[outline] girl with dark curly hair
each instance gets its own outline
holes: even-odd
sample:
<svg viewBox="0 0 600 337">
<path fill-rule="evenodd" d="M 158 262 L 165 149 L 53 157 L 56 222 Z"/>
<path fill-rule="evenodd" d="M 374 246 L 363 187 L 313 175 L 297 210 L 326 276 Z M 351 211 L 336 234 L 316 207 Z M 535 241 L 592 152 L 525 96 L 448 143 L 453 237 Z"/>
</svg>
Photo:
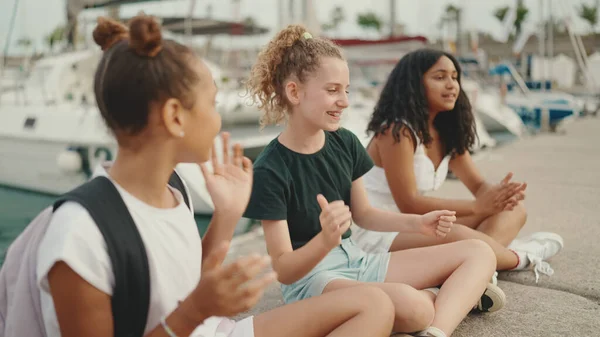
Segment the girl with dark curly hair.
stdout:
<svg viewBox="0 0 600 337">
<path fill-rule="evenodd" d="M 497 184 L 486 182 L 477 169 L 469 153 L 476 139 L 475 123 L 471 105 L 461 86 L 461 71 L 459 63 L 451 54 L 431 49 L 420 49 L 404 56 L 393 69 L 376 105 L 368 126 L 368 131 L 375 134 L 366 149 L 376 165 L 363 177 L 371 204 L 388 209 L 408 213 L 424 214 L 437 209 L 449 209 L 457 212 L 457 224 L 446 237 L 430 237 L 415 233 L 399 235 L 395 232 L 373 232 L 354 225 L 354 238 L 364 250 L 372 252 L 395 251 L 435 245 L 469 239 L 480 239 L 489 244 L 496 254 L 498 270 L 520 270 L 534 264 L 537 278 L 539 272 L 551 273 L 551 269 L 545 260 L 556 254 L 563 246 L 562 238 L 556 234 L 540 232 L 523 239 L 515 240 L 527 217 L 525 209 L 521 202 L 525 197 L 526 183 L 511 182 L 512 172 Z M 449 169 L 453 172 L 475 197 L 473 200 L 444 199 L 423 195 L 439 188 L 445 180 Z"/>
</svg>

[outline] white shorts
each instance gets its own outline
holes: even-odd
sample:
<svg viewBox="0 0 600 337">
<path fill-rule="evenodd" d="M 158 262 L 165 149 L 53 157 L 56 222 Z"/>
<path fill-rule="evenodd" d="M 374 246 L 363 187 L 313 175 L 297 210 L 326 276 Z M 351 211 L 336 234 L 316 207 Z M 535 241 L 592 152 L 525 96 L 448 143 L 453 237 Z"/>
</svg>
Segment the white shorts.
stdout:
<svg viewBox="0 0 600 337">
<path fill-rule="evenodd" d="M 237 322 L 228 318 L 220 317 L 210 317 L 201 325 L 196 328 L 189 337 L 254 337 L 253 316 L 251 316 Z"/>
<path fill-rule="evenodd" d="M 368 230 L 360 227 L 353 223 L 351 226 L 352 233 L 351 236 L 353 242 L 357 245 L 363 250 L 368 253 L 384 253 L 389 251 L 394 240 L 398 234 L 398 232 L 380 232 Z"/>
</svg>

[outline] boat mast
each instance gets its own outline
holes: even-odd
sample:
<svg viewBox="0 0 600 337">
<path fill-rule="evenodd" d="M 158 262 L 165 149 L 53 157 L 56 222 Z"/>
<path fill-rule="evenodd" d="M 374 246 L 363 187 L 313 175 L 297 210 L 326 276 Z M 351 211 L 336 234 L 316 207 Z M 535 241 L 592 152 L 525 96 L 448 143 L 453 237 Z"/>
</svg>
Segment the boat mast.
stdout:
<svg viewBox="0 0 600 337">
<path fill-rule="evenodd" d="M 11 16 L 10 23 L 8 28 L 8 32 L 4 48 L 3 62 L 2 67 L 3 69 L 6 65 L 7 59 L 10 45 L 11 37 L 14 27 L 16 18 L 18 11 L 19 0 L 15 0 L 13 6 L 13 11 Z"/>
<path fill-rule="evenodd" d="M 392 38 L 395 36 L 396 16 L 396 0 L 390 0 L 390 38 Z"/>
<path fill-rule="evenodd" d="M 540 89 L 542 92 L 545 91 L 545 83 L 547 79 L 547 66 L 549 61 L 546 57 L 545 32 L 544 4 L 545 0 L 539 0 L 540 22 L 540 27 L 538 28 L 539 56 L 542 66 L 542 84 Z"/>
<path fill-rule="evenodd" d="M 552 4 L 553 0 L 549 0 L 548 3 L 548 19 L 547 26 L 548 24 L 547 31 L 548 31 L 547 36 L 548 34 L 547 49 L 548 56 L 551 60 L 554 56 L 554 22 L 552 10 Z"/>
</svg>

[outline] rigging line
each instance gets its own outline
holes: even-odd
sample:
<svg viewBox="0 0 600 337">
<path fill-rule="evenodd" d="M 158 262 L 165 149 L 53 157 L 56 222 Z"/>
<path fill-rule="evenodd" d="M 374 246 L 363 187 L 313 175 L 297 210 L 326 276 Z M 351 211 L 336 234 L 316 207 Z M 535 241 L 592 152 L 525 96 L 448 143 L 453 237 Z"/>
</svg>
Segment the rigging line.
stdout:
<svg viewBox="0 0 600 337">
<path fill-rule="evenodd" d="M 11 37 L 13 30 L 18 10 L 19 0 L 15 0 L 14 2 L 12 15 L 11 18 L 6 40 L 4 48 L 3 62 L 4 62 L 3 66 L 6 66 L 7 60 L 8 52 L 10 45 Z"/>
</svg>

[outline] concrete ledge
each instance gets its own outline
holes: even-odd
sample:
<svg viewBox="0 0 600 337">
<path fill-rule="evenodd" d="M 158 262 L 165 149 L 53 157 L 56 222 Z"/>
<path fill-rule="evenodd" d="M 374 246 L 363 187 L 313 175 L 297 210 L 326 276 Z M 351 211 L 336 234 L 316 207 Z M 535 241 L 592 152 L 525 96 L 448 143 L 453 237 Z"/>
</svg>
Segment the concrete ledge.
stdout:
<svg viewBox="0 0 600 337">
<path fill-rule="evenodd" d="M 600 305 L 583 297 L 563 292 L 541 288 L 500 281 L 499 285 L 507 295 L 507 306 L 500 311 L 490 314 L 470 314 L 460 325 L 452 337 L 473 337 L 477 336 L 496 337 L 515 337 L 519 336 L 536 337 L 560 337 L 571 336 L 575 337 L 596 336 L 600 335 Z"/>
<path fill-rule="evenodd" d="M 535 277 L 533 271 L 501 272 L 499 286 L 506 292 L 508 303 L 504 310 L 491 314 L 471 314 L 462 322 L 453 336 L 474 337 L 500 337 L 527 336 L 531 337 L 576 336 L 600 336 L 600 245 L 598 241 L 600 237 L 600 131 L 600 118 L 579 119 L 566 127 L 567 135 L 547 134 L 530 137 L 504 147 L 484 152 L 476 156 L 477 166 L 490 181 L 499 181 L 508 171 L 515 172 L 515 180 L 529 182 L 526 204 L 528 211 L 528 221 L 521 235 L 537 231 L 551 231 L 562 235 L 565 241 L 565 249 L 552 259 L 551 265 L 556 273 L 550 277 L 541 274 L 539 283 L 535 284 Z M 227 259 L 252 253 L 267 254 L 261 229 L 237 239 Z M 270 310 L 283 304 L 278 283 L 268 288 L 264 297 L 256 307 L 236 319 Z M 470 198 L 470 194 L 462 184 L 456 181 L 449 181 L 434 195 L 443 197 Z"/>
</svg>

